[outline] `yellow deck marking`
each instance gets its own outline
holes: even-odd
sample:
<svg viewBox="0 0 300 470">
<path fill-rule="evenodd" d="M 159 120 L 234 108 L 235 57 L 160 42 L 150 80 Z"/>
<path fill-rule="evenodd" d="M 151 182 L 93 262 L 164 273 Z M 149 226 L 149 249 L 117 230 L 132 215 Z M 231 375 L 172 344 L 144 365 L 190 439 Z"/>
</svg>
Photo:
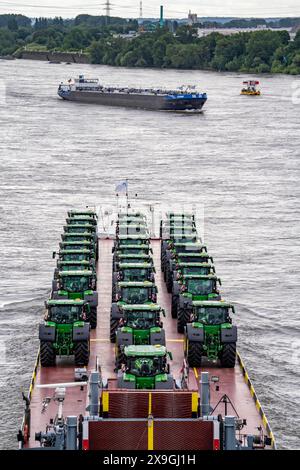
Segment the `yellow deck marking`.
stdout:
<svg viewBox="0 0 300 470">
<path fill-rule="evenodd" d="M 154 450 L 154 423 L 153 419 L 150 419 L 148 422 L 148 450 Z"/>
<path fill-rule="evenodd" d="M 198 372 L 196 368 L 192 369 L 194 370 L 194 373 L 197 380 L 199 377 L 199 376 Z"/>
<path fill-rule="evenodd" d="M 149 393 L 149 401 L 148 412 L 148 416 L 151 416 L 152 414 L 152 395 L 153 394 Z"/>
<path fill-rule="evenodd" d="M 192 411 L 193 413 L 197 413 L 198 409 L 198 392 L 193 392 L 192 395 Z"/>
<path fill-rule="evenodd" d="M 102 400 L 103 412 L 108 412 L 109 410 L 109 392 L 105 391 L 103 391 L 102 396 Z"/>
<path fill-rule="evenodd" d="M 182 339 L 169 339 L 171 340 L 167 339 L 167 342 L 174 343 L 182 343 L 185 341 Z"/>
</svg>

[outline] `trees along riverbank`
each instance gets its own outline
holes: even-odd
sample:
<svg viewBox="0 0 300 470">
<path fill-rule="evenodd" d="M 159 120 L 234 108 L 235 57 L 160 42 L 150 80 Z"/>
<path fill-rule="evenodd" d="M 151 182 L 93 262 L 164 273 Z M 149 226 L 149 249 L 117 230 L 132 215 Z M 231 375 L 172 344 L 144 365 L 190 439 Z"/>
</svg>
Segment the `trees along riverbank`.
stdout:
<svg viewBox="0 0 300 470">
<path fill-rule="evenodd" d="M 63 52 L 82 52 L 88 54 L 92 63 L 116 66 L 191 69 L 254 73 L 277 73 L 300 74 L 300 30 L 292 42 L 287 31 L 259 30 L 254 32 L 240 33 L 227 36 L 214 32 L 205 37 L 198 38 L 196 29 L 184 25 L 176 28 L 176 33 L 171 33 L 166 26 L 130 39 L 124 38 L 121 34 L 139 30 L 136 20 L 129 21 L 121 18 L 112 18 L 108 25 L 105 17 L 95 17 L 87 15 L 81 15 L 73 20 L 64 20 L 58 17 L 53 19 L 38 18 L 32 26 L 30 19 L 20 15 L 0 15 L 0 55 L 14 55 L 21 58 L 24 49 L 28 51 Z"/>
</svg>

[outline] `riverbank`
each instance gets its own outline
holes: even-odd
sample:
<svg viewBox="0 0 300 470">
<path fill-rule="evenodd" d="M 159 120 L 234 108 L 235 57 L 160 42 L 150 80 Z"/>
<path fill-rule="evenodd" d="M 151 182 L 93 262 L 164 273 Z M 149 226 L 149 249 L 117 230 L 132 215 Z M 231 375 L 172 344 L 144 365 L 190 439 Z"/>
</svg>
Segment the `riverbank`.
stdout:
<svg viewBox="0 0 300 470">
<path fill-rule="evenodd" d="M 63 62 L 70 63 L 87 64 L 91 63 L 90 59 L 88 54 L 80 53 L 57 52 L 43 51 L 22 51 L 18 56 L 18 58 L 28 60 L 36 60 L 50 62 Z"/>
</svg>

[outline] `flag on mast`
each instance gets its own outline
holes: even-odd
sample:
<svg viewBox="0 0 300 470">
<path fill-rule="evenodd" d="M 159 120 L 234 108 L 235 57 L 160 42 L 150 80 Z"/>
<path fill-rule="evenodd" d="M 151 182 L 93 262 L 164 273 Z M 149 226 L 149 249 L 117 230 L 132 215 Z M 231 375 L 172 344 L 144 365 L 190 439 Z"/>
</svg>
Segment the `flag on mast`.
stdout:
<svg viewBox="0 0 300 470">
<path fill-rule="evenodd" d="M 116 194 L 128 194 L 128 183 L 127 179 L 116 184 L 116 186 L 115 190 Z"/>
</svg>

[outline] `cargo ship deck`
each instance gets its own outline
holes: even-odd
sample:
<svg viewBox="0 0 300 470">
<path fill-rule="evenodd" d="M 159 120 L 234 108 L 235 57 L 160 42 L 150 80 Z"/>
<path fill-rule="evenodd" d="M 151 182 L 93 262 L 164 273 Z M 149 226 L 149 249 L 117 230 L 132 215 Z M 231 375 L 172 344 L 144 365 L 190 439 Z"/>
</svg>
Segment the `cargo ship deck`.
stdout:
<svg viewBox="0 0 300 470">
<path fill-rule="evenodd" d="M 213 409 L 225 394 L 229 397 L 239 417 L 248 421 L 241 434 L 259 434 L 260 427 L 272 440 L 272 446 L 275 447 L 275 442 L 271 429 L 239 354 L 235 369 L 225 369 L 215 366 L 205 365 L 200 369 L 189 369 L 188 390 L 197 391 L 199 387 L 199 379 L 202 371 L 209 372 L 210 376 L 218 377 L 218 383 L 211 386 L 211 405 Z M 91 335 L 91 354 L 88 371 L 94 371 L 97 357 L 101 366 L 102 376 L 106 379 L 113 379 L 117 376 L 114 371 L 114 345 L 110 343 L 109 337 L 112 281 L 112 255 L 113 239 L 99 239 L 98 288 L 99 294 L 98 325 Z M 29 394 L 31 401 L 31 424 L 30 437 L 25 447 L 29 448 L 38 447 L 39 443 L 35 441 L 35 432 L 45 431 L 50 419 L 55 417 L 57 410 L 57 405 L 51 401 L 46 409 L 42 413 L 43 401 L 48 397 L 52 397 L 54 393 L 54 388 L 38 388 L 38 385 L 69 383 L 74 382 L 74 363 L 72 358 L 57 359 L 57 367 L 41 368 L 38 357 L 33 375 Z M 158 302 L 166 311 L 166 317 L 163 321 L 166 334 L 168 350 L 172 352 L 171 370 L 175 378 L 179 378 L 183 364 L 183 335 L 177 334 L 176 320 L 172 319 L 170 312 L 171 308 L 171 296 L 168 294 L 160 268 L 160 240 L 154 238 L 151 242 L 156 270 L 156 282 L 158 289 Z M 64 416 L 85 415 L 88 402 L 87 385 L 67 389 L 63 410 Z M 220 403 L 213 414 L 224 414 L 224 403 Z M 235 415 L 235 411 L 229 403 L 227 415 Z"/>
</svg>

